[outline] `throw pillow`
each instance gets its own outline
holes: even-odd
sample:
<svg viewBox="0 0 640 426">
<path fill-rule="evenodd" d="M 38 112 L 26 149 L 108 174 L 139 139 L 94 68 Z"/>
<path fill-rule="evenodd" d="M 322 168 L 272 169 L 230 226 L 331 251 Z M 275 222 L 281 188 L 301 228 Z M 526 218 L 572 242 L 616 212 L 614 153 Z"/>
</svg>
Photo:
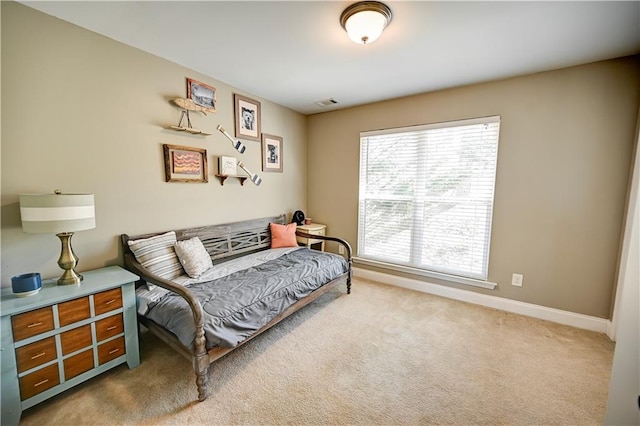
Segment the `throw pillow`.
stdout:
<svg viewBox="0 0 640 426">
<path fill-rule="evenodd" d="M 212 259 L 201 241 L 198 237 L 194 237 L 188 240 L 177 241 L 175 247 L 176 253 L 186 273 L 192 278 L 197 278 L 205 271 L 213 267 Z"/>
<path fill-rule="evenodd" d="M 174 246 L 176 242 L 176 235 L 174 230 L 166 233 L 152 237 L 138 240 L 128 241 L 128 244 L 136 259 L 140 264 L 151 272 L 163 278 L 171 280 L 183 274 L 183 269 L 174 250 Z"/>
<path fill-rule="evenodd" d="M 284 225 L 274 223 L 270 223 L 271 239 L 271 248 L 293 247 L 297 247 L 298 245 L 295 234 L 297 227 L 296 223 Z"/>
</svg>

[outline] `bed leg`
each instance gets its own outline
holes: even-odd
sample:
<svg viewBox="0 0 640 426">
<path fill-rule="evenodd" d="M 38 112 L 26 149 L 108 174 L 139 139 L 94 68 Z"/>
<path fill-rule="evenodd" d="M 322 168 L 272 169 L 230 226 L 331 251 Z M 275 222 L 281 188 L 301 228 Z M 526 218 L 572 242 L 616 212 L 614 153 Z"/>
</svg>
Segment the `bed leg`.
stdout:
<svg viewBox="0 0 640 426">
<path fill-rule="evenodd" d="M 207 384 L 208 386 L 208 375 L 210 363 L 209 362 L 209 357 L 205 347 L 205 340 L 203 328 L 199 328 L 196 333 L 195 346 L 195 353 L 193 359 L 193 365 L 196 376 L 196 383 L 198 390 L 198 399 L 200 402 L 205 400 L 208 395 Z"/>
<path fill-rule="evenodd" d="M 347 294 L 350 294 L 351 292 L 351 280 L 350 276 L 347 280 L 346 287 L 347 285 Z"/>
<path fill-rule="evenodd" d="M 196 383 L 198 390 L 198 399 L 200 402 L 204 401 L 207 397 L 208 391 L 207 387 L 208 383 L 208 368 L 203 372 L 196 372 Z"/>
</svg>

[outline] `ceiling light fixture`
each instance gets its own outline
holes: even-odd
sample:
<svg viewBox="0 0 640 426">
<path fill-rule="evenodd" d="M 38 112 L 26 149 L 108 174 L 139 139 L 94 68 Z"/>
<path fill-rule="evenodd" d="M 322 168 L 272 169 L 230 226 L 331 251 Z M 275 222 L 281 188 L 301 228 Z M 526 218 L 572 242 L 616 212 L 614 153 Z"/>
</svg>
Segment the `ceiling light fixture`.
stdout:
<svg viewBox="0 0 640 426">
<path fill-rule="evenodd" d="M 341 26 L 343 27 L 352 41 L 361 44 L 367 44 L 371 43 L 377 39 L 392 19 L 392 13 L 389 7 L 382 3 L 377 1 L 363 1 L 353 4 L 346 8 L 342 13 L 340 19 Z"/>
</svg>

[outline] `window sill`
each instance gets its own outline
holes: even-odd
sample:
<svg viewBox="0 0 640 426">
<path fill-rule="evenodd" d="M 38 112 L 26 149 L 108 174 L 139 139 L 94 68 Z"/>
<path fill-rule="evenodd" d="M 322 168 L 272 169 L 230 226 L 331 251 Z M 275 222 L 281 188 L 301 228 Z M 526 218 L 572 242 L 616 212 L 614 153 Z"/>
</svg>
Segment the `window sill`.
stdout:
<svg viewBox="0 0 640 426">
<path fill-rule="evenodd" d="M 391 264 L 389 263 L 356 257 L 354 257 L 353 260 L 355 264 L 359 264 L 387 269 L 399 272 L 403 272 L 426 277 L 439 279 L 445 281 L 493 290 L 497 287 L 497 283 L 470 278 L 461 277 L 453 275 L 424 270 L 416 268 Z"/>
</svg>

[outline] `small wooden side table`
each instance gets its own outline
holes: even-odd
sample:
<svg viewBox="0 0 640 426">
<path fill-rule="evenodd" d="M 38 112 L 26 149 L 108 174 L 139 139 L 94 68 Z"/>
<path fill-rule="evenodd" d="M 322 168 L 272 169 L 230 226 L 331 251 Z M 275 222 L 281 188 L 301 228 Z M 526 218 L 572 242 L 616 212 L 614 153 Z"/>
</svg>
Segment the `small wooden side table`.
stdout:
<svg viewBox="0 0 640 426">
<path fill-rule="evenodd" d="M 297 229 L 312 235 L 325 235 L 326 229 L 326 225 L 316 223 L 312 223 L 308 225 L 303 225 L 297 226 Z M 324 240 L 308 238 L 297 236 L 297 242 L 304 245 L 308 248 L 312 248 L 311 246 L 315 244 L 320 244 L 320 250 L 323 251 L 325 250 L 325 242 Z"/>
</svg>

